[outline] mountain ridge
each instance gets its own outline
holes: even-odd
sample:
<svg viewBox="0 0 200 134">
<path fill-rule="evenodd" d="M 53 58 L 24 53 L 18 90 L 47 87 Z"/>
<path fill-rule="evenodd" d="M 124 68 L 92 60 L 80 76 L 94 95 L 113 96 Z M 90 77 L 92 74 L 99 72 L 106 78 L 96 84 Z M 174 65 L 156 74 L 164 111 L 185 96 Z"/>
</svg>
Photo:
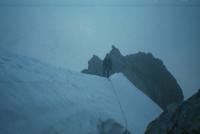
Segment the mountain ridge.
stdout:
<svg viewBox="0 0 200 134">
<path fill-rule="evenodd" d="M 165 109 L 168 105 L 173 103 L 182 102 L 184 97 L 183 94 L 182 90 L 178 83 L 174 77 L 167 69 L 163 63 L 160 59 L 156 58 L 150 53 L 139 52 L 135 54 L 131 54 L 124 56 L 123 56 L 119 50 L 119 49 L 112 45 L 112 49 L 109 53 L 111 57 L 113 64 L 113 69 L 111 72 L 111 74 L 122 72 L 133 84 L 134 85 L 148 96 L 155 102 L 163 109 Z M 88 62 L 88 69 L 83 69 L 82 73 L 97 75 L 102 76 L 102 61 L 98 56 L 94 55 L 93 56 Z"/>
<path fill-rule="evenodd" d="M 66 133 L 75 134 L 86 134 L 90 133 L 97 134 L 111 134 L 108 132 L 120 132 L 117 134 L 124 134 L 125 130 L 131 133 L 137 132 L 139 134 L 144 133 L 145 129 L 149 122 L 155 118 L 162 110 L 144 94 L 138 90 L 121 74 L 112 75 L 111 80 L 118 94 L 118 98 L 113 92 L 113 88 L 110 81 L 105 78 L 57 68 L 34 59 L 16 55 L 0 50 L 0 120 L 0 133 L 5 134 L 11 134 L 15 133 L 26 134 L 42 134 L 46 133 L 51 134 L 62 134 Z M 119 99 L 121 103 L 126 117 L 122 116 L 122 115 L 118 101 Z M 128 124 L 126 127 L 124 118 L 127 119 Z M 143 107 L 138 106 L 139 102 Z"/>
</svg>

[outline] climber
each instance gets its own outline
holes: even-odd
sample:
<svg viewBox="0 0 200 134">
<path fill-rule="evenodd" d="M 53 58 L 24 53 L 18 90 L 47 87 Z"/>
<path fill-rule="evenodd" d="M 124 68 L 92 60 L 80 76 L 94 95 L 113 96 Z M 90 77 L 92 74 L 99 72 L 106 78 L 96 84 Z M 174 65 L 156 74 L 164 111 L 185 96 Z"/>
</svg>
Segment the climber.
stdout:
<svg viewBox="0 0 200 134">
<path fill-rule="evenodd" d="M 112 62 L 111 58 L 109 54 L 107 54 L 103 61 L 103 76 L 108 78 L 110 75 L 112 68 Z"/>
</svg>

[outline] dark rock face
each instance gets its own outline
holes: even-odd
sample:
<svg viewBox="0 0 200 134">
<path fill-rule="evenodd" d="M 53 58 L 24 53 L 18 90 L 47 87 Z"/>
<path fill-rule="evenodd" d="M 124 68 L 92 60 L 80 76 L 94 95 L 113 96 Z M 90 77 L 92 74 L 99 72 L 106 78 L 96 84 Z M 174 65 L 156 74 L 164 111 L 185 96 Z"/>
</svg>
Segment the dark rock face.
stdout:
<svg viewBox="0 0 200 134">
<path fill-rule="evenodd" d="M 110 52 L 111 57 L 113 65 L 111 74 L 115 73 L 122 72 L 136 87 L 142 91 L 148 96 L 162 108 L 164 109 L 170 104 L 179 102 L 183 101 L 183 94 L 181 89 L 176 80 L 166 68 L 163 64 L 161 60 L 156 58 L 150 53 L 145 53 L 141 52 L 134 54 L 123 56 L 117 48 L 113 46 L 111 51 Z M 88 65 L 88 69 L 81 71 L 84 73 L 92 74 L 102 76 L 102 60 L 96 56 L 94 56 L 89 60 Z"/>
<path fill-rule="evenodd" d="M 99 132 L 99 134 L 131 134 L 129 131 L 120 124 L 114 120 L 113 119 L 109 119 L 105 121 L 99 121 L 99 125 L 98 123 L 97 128 Z"/>
<path fill-rule="evenodd" d="M 98 56 L 94 55 L 93 56 L 89 61 L 88 64 L 88 69 L 86 69 L 82 71 L 83 73 L 92 74 L 98 75 L 102 76 L 102 72 L 103 74 L 102 69 L 102 63 L 103 65 L 102 61 Z"/>
<path fill-rule="evenodd" d="M 145 133 L 146 134 L 200 134 L 200 89 L 198 93 L 197 93 L 186 101 L 178 105 L 169 107 L 168 110 L 164 111 L 158 118 L 149 124 Z"/>
</svg>

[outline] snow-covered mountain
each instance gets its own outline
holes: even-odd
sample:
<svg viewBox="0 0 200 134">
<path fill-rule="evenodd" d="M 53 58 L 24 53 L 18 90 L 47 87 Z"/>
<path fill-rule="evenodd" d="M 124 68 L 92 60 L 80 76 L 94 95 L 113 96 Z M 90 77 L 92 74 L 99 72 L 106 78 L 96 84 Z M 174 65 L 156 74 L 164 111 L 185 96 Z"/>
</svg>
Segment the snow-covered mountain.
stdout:
<svg viewBox="0 0 200 134">
<path fill-rule="evenodd" d="M 133 134 L 143 134 L 148 123 L 154 119 L 161 113 L 161 109 L 145 95 L 135 87 L 121 74 L 115 74 L 109 79 L 80 73 L 54 67 L 45 63 L 29 58 L 12 54 L 2 50 L 0 50 L 0 134 L 98 134 L 102 132 L 99 129 L 99 123 L 103 122 L 109 119 L 111 119 L 115 121 L 125 128 L 127 128 Z"/>
</svg>

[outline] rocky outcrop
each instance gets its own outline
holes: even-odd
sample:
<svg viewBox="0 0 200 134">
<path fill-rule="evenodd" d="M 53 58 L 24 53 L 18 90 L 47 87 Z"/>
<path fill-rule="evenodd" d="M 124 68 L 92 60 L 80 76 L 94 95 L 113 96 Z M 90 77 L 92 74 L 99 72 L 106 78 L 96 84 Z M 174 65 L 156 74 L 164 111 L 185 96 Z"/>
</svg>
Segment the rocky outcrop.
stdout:
<svg viewBox="0 0 200 134">
<path fill-rule="evenodd" d="M 172 105 L 165 111 L 155 120 L 149 124 L 145 133 L 146 134 L 200 134 L 200 89 L 198 93 L 197 93 L 186 101 L 180 104 L 176 104 Z"/>
<path fill-rule="evenodd" d="M 181 89 L 179 85 L 176 80 L 166 68 L 161 60 L 156 58 L 150 53 L 139 52 L 139 53 L 123 56 L 117 48 L 113 46 L 111 51 L 110 52 L 111 57 L 113 65 L 112 74 L 115 73 L 122 72 L 134 85 L 148 96 L 162 108 L 165 109 L 169 104 L 176 103 L 183 101 L 183 94 Z M 102 60 L 98 57 L 93 55 L 92 59 L 89 60 L 88 65 L 88 69 L 83 70 L 82 72 L 84 73 L 97 75 L 102 76 Z"/>
<path fill-rule="evenodd" d="M 92 74 L 98 75 L 102 76 L 102 61 L 98 56 L 94 55 L 93 56 L 89 61 L 88 64 L 88 69 L 82 71 L 83 73 Z"/>
</svg>

